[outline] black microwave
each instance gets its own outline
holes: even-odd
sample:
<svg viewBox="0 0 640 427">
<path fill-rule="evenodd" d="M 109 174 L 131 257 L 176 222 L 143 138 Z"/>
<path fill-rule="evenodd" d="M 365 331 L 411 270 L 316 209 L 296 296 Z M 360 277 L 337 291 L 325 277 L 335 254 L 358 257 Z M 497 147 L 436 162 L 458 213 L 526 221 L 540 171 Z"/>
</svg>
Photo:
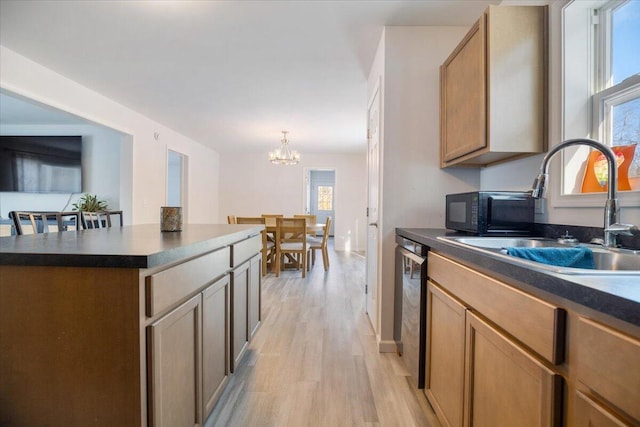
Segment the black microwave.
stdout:
<svg viewBox="0 0 640 427">
<path fill-rule="evenodd" d="M 472 192 L 446 195 L 446 228 L 478 235 L 530 235 L 533 231 L 535 208 L 535 201 L 528 192 L 488 191 L 478 191 Z"/>
</svg>

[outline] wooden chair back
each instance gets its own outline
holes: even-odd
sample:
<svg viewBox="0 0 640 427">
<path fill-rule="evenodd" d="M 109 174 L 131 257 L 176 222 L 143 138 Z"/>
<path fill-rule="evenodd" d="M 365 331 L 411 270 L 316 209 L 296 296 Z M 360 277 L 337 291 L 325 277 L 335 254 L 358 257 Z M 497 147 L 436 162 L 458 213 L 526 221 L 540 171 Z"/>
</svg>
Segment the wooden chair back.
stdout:
<svg viewBox="0 0 640 427">
<path fill-rule="evenodd" d="M 304 218 L 307 220 L 307 224 L 316 224 L 317 222 L 317 215 L 311 214 L 296 214 L 292 217 L 297 218 Z M 310 232 L 309 235 L 315 238 L 316 234 L 317 233 L 313 232 Z"/>
<path fill-rule="evenodd" d="M 306 218 L 291 218 L 277 217 L 276 222 L 276 277 L 279 276 L 280 265 L 284 254 L 297 254 L 301 260 L 300 266 L 302 269 L 302 277 L 304 278 L 306 274 L 307 264 L 307 247 L 306 222 Z"/>
<path fill-rule="evenodd" d="M 232 215 L 229 215 L 227 216 L 228 224 L 236 224 L 236 217 Z"/>
<path fill-rule="evenodd" d="M 329 236 L 332 221 L 332 217 L 327 217 L 322 239 L 322 248 L 326 248 Z"/>
<path fill-rule="evenodd" d="M 267 264 L 275 255 L 275 247 L 274 243 L 269 241 L 267 237 L 266 229 L 264 229 L 261 234 L 262 234 L 262 253 L 263 257 L 262 262 L 262 271 L 263 277 L 267 272 Z M 266 224 L 266 219 L 262 217 L 234 217 L 236 224 Z"/>
<path fill-rule="evenodd" d="M 322 239 L 312 238 L 309 243 L 309 247 L 312 257 L 312 263 L 310 264 L 315 264 L 315 251 L 319 249 L 322 253 L 324 268 L 326 272 L 329 268 L 329 256 L 327 247 L 330 230 L 332 219 L 331 217 L 327 217 L 323 233 Z"/>
<path fill-rule="evenodd" d="M 33 234 L 50 233 L 49 224 L 51 221 L 55 221 L 58 232 L 67 231 L 67 226 L 64 221 L 73 220 L 76 231 L 80 229 L 80 225 L 81 221 L 79 212 L 38 212 L 16 211 L 11 211 L 8 216 L 13 220 L 13 224 L 17 235 L 32 234 L 24 232 L 28 231 L 23 227 L 23 222 L 29 221 Z"/>
<path fill-rule="evenodd" d="M 120 210 L 116 211 L 107 211 L 91 212 L 81 211 L 81 219 L 82 225 L 84 229 L 109 228 L 113 225 L 112 217 L 118 217 L 120 227 L 124 226 L 123 225 L 123 211 Z"/>
</svg>

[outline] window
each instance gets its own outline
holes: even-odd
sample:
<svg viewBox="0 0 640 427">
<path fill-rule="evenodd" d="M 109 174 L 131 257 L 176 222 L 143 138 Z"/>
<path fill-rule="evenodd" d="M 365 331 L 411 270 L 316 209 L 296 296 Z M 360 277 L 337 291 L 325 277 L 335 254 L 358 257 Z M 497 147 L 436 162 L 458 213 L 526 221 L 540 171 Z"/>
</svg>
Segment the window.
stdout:
<svg viewBox="0 0 640 427">
<path fill-rule="evenodd" d="M 333 186 L 318 186 L 318 211 L 333 211 Z"/>
<path fill-rule="evenodd" d="M 611 1 L 593 11 L 595 28 L 594 33 L 596 52 L 595 88 L 592 102 L 593 112 L 592 122 L 593 126 L 592 136 L 612 146 L 624 146 L 636 144 L 635 154 L 632 159 L 621 159 L 630 163 L 623 169 L 633 184 L 632 189 L 639 190 L 640 169 L 640 48 L 637 43 L 640 38 L 640 1 Z"/>
<path fill-rule="evenodd" d="M 619 157 L 619 175 L 627 179 L 626 189 L 640 191 L 640 43 L 640 0 L 575 0 L 567 2 L 562 13 L 563 34 L 562 38 L 563 60 L 563 139 L 586 137 L 601 141 L 612 147 L 628 146 L 614 149 Z M 563 152 L 564 179 L 561 194 L 566 195 L 594 192 L 604 192 L 604 183 L 594 189 L 585 187 L 590 174 L 598 174 L 594 165 L 601 162 L 585 146 Z M 635 150 L 629 146 L 636 144 Z"/>
</svg>

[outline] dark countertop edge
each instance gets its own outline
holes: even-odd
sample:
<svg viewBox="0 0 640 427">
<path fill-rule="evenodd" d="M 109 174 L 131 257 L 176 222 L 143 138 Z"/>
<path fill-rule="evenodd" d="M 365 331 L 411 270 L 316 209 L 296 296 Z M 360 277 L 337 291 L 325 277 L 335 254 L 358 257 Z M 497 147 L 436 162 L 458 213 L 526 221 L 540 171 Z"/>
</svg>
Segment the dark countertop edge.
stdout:
<svg viewBox="0 0 640 427">
<path fill-rule="evenodd" d="M 0 265 L 17 266 L 81 267 L 110 268 L 151 268 L 180 261 L 220 249 L 242 240 L 262 230 L 265 226 L 257 225 L 238 231 L 232 231 L 226 234 L 205 238 L 203 240 L 148 254 L 80 254 L 30 253 L 19 252 L 15 253 L 0 252 Z"/>
<path fill-rule="evenodd" d="M 632 300 L 580 283 L 580 279 L 572 276 L 564 278 L 553 274 L 535 271 L 526 267 L 509 263 L 474 250 L 465 248 L 437 238 L 443 236 L 462 236 L 462 234 L 442 229 L 396 228 L 396 234 L 407 239 L 420 243 L 446 255 L 450 255 L 466 265 L 478 270 L 484 274 L 498 278 L 518 287 L 518 282 L 543 291 L 635 325 L 640 327 L 640 302 Z"/>
</svg>

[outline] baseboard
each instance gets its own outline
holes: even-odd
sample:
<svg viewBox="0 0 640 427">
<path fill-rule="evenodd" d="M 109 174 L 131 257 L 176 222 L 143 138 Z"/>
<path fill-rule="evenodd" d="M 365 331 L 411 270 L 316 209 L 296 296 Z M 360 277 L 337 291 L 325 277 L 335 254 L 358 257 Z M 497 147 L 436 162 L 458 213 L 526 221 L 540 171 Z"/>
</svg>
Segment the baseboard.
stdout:
<svg viewBox="0 0 640 427">
<path fill-rule="evenodd" d="M 382 340 L 378 342 L 379 353 L 396 353 L 398 350 L 398 348 L 395 340 Z"/>
</svg>

